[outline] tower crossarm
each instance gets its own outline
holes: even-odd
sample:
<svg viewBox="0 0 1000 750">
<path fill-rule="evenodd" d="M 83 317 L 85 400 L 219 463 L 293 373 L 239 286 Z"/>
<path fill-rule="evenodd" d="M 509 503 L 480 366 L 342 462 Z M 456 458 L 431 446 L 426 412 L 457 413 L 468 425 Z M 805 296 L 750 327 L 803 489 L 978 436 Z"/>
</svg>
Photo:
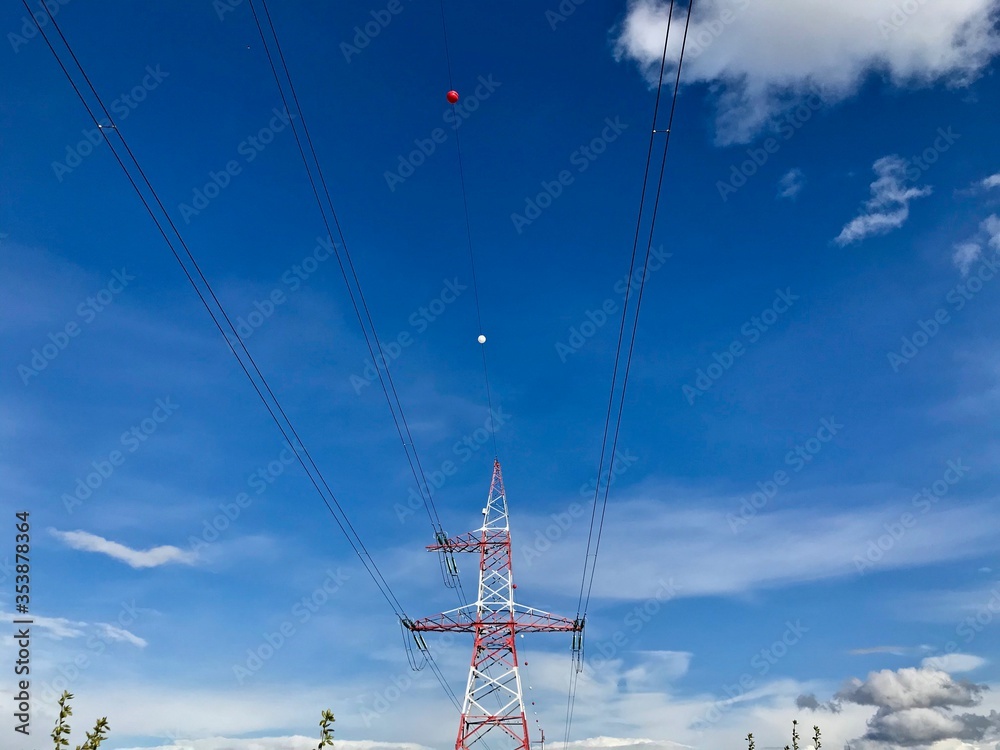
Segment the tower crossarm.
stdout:
<svg viewBox="0 0 1000 750">
<path fill-rule="evenodd" d="M 582 632 L 584 624 L 583 618 L 574 620 L 516 603 L 514 603 L 513 608 L 514 621 L 519 632 Z"/>
<path fill-rule="evenodd" d="M 477 608 L 475 604 L 471 604 L 414 621 L 410 620 L 403 620 L 404 627 L 413 632 L 445 631 L 462 632 L 475 632 L 477 624 Z"/>
<path fill-rule="evenodd" d="M 428 549 L 442 554 L 454 565 L 451 553 L 479 553 L 479 580 L 476 600 L 457 608 L 417 620 L 404 619 L 402 623 L 410 632 L 418 648 L 426 652 L 428 648 L 423 636 L 424 632 L 460 632 L 473 634 L 474 640 L 455 750 L 471 750 L 486 747 L 485 736 L 500 739 L 504 747 L 531 750 L 517 651 L 517 636 L 527 632 L 563 632 L 572 634 L 572 652 L 577 671 L 581 670 L 584 618 L 570 619 L 515 602 L 517 586 L 514 582 L 508 508 L 499 461 L 495 459 L 492 479 L 481 526 L 478 530 L 452 537 L 439 532 Z"/>
<path fill-rule="evenodd" d="M 520 632 L 582 632 L 584 623 L 583 619 L 574 620 L 515 603 L 511 609 L 504 608 L 493 610 L 481 609 L 475 604 L 468 605 L 414 621 L 407 620 L 403 622 L 405 627 L 414 632 L 446 631 L 457 632 L 475 632 L 478 627 L 508 627 Z"/>
<path fill-rule="evenodd" d="M 487 529 L 474 531 L 448 538 L 440 535 L 437 544 L 426 546 L 429 551 L 461 552 L 478 553 L 485 549 L 498 546 L 509 545 L 509 532 L 505 529 Z"/>
</svg>

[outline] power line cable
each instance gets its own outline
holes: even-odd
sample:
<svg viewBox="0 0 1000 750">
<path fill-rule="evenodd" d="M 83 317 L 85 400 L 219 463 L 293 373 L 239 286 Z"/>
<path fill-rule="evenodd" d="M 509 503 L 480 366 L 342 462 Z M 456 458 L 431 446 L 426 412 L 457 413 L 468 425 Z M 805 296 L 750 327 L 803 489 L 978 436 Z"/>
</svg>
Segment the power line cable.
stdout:
<svg viewBox="0 0 1000 750">
<path fill-rule="evenodd" d="M 675 2 L 671 0 L 669 7 L 650 136 L 629 270 L 629 283 L 626 288 L 608 405 L 602 440 L 602 446 L 578 603 L 578 617 L 586 619 L 607 508 L 614 457 L 620 432 L 624 403 L 642 300 L 662 186 L 666 160 L 679 91 L 681 73 L 694 0 L 689 1 L 678 61 L 666 131 L 656 129 L 659 112 L 670 32 Z M 664 142 L 643 264 L 625 362 L 609 459 L 608 478 L 605 484 L 600 517 L 595 538 L 594 528 L 608 444 L 608 436 L 614 403 L 628 310 L 629 299 L 634 273 L 643 216 L 645 211 L 647 187 L 655 140 L 657 133 L 665 133 Z M 568 745 L 579 677 L 582 661 L 571 670 L 564 743 Z"/>
<path fill-rule="evenodd" d="M 422 466 L 384 353 L 354 264 L 349 251 L 343 229 L 334 207 L 331 194 L 272 18 L 265 0 L 260 0 L 261 9 L 274 44 L 274 51 L 288 87 L 288 92 L 302 130 L 301 139 L 294 118 L 290 118 L 290 126 L 324 225 L 332 241 L 335 228 L 340 241 L 340 248 L 333 242 L 334 250 L 344 281 L 397 432 L 437 541 L 446 538 L 427 478 Z M 292 111 L 277 64 L 254 0 L 250 0 L 249 5 L 286 113 Z M 449 587 L 456 588 L 460 601 L 464 602 L 465 596 L 454 560 L 450 553 L 443 552 L 441 558 L 443 580 Z"/>
<path fill-rule="evenodd" d="M 88 114 L 102 133 L 111 151 L 203 305 L 287 443 L 292 447 L 297 459 L 362 564 L 399 620 L 407 620 L 405 611 L 356 531 L 260 370 L 173 221 L 121 132 L 114 123 L 102 99 L 53 16 L 52 11 L 46 8 L 49 19 L 108 122 L 107 126 L 98 118 L 41 25 L 35 21 L 40 33 Z M 196 273 L 218 310 L 217 314 L 174 245 L 163 224 L 110 138 L 106 130 L 114 130 L 125 151 L 177 240 L 194 266 Z M 440 673 L 432 656 L 427 654 L 433 670 L 453 703 L 458 706 L 454 692 Z M 219 319 L 219 314 L 224 319 L 249 363 L 249 369 Z M 31 12 L 26 0 L 22 0 L 27 11 Z M 256 374 L 259 384 L 250 370 Z"/>
</svg>

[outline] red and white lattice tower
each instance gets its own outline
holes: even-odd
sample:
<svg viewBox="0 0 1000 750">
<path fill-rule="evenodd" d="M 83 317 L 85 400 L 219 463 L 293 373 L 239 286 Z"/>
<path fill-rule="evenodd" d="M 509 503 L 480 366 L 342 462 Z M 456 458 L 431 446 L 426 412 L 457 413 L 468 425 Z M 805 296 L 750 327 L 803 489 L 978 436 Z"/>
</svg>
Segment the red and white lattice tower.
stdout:
<svg viewBox="0 0 1000 750">
<path fill-rule="evenodd" d="M 494 750 L 504 747 L 530 750 L 515 639 L 520 632 L 573 632 L 573 650 L 577 655 L 581 648 L 583 623 L 524 606 L 514 601 L 508 510 L 499 461 L 495 461 L 488 503 L 483 512 L 483 525 L 478 531 L 439 540 L 438 544 L 429 546 L 428 550 L 446 552 L 479 552 L 480 569 L 477 601 L 437 615 L 403 623 L 414 634 L 419 646 L 426 648 L 417 633 L 435 631 L 474 632 L 474 647 L 456 742 L 456 750 L 467 750 L 475 743 L 487 737 L 505 740 L 501 746 L 489 745 Z"/>
</svg>

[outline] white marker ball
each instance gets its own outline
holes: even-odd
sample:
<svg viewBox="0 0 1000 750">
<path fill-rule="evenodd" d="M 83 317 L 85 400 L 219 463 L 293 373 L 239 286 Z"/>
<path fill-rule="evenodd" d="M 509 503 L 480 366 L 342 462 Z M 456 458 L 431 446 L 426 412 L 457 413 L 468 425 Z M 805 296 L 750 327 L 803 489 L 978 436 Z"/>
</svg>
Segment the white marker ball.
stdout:
<svg viewBox="0 0 1000 750">
<path fill-rule="evenodd" d="M 481 333 L 478 337 L 478 342 L 483 345 L 486 341 L 486 336 L 482 334 Z"/>
</svg>

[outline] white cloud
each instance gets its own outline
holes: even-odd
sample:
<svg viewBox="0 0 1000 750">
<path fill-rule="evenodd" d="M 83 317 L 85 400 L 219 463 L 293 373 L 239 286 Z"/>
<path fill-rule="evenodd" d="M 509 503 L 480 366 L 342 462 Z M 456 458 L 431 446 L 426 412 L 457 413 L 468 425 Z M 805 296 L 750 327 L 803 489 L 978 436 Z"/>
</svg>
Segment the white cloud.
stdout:
<svg viewBox="0 0 1000 750">
<path fill-rule="evenodd" d="M 982 256 L 982 242 L 984 242 L 995 250 L 1000 251 L 1000 219 L 995 215 L 991 215 L 980 224 L 981 233 L 976 237 L 956 245 L 952 258 L 954 263 L 964 277 L 968 274 L 973 264 L 977 262 Z"/>
<path fill-rule="evenodd" d="M 79 530 L 66 532 L 50 529 L 50 533 L 73 549 L 104 554 L 121 561 L 136 569 L 154 567 L 172 563 L 193 564 L 197 558 L 195 554 L 176 547 L 167 545 L 155 547 L 148 550 L 136 550 L 93 534 Z"/>
<path fill-rule="evenodd" d="M 858 242 L 870 236 L 884 234 L 901 227 L 909 216 L 909 204 L 912 199 L 929 195 L 932 190 L 929 186 L 924 188 L 905 187 L 907 166 L 905 160 L 897 156 L 893 155 L 878 159 L 872 166 L 878 178 L 870 184 L 871 198 L 866 202 L 860 215 L 845 225 L 835 242 L 842 246 Z"/>
<path fill-rule="evenodd" d="M 800 193 L 804 186 L 805 182 L 804 175 L 801 169 L 793 168 L 786 173 L 779 181 L 779 191 L 778 196 L 781 198 L 793 199 Z"/>
<path fill-rule="evenodd" d="M 216 737 L 188 740 L 179 740 L 167 745 L 161 745 L 153 747 L 145 746 L 127 750 L 312 750 L 318 745 L 318 733 L 316 738 L 299 735 L 278 737 L 240 738 Z M 334 746 L 343 750 L 431 750 L 426 746 L 409 742 L 383 742 L 360 740 L 345 740 L 337 739 Z"/>
<path fill-rule="evenodd" d="M 84 629 L 88 624 L 84 622 L 73 621 L 59 617 L 49 617 L 32 614 L 31 618 L 35 627 L 44 631 L 51 637 L 56 640 L 71 638 L 77 638 L 85 635 Z M 0 610 L 0 617 L 7 621 L 20 617 L 13 613 L 5 613 Z"/>
<path fill-rule="evenodd" d="M 329 707 L 337 714 L 336 745 L 343 750 L 423 750 L 453 744 L 458 716 L 428 673 L 412 674 L 396 663 L 378 675 L 333 671 L 322 676 L 323 684 L 271 682 L 234 690 L 232 683 L 215 686 L 170 685 L 154 677 L 145 682 L 96 679 L 77 686 L 73 712 L 81 726 L 91 717 L 108 715 L 117 747 L 139 746 L 150 750 L 192 750 L 303 750 L 316 747 L 315 728 L 321 708 Z M 878 705 L 845 702 L 838 712 L 797 706 L 797 697 L 807 690 L 829 696 L 834 686 L 785 678 L 765 680 L 754 669 L 746 672 L 751 686 L 734 700 L 730 686 L 740 681 L 738 670 L 713 689 L 680 695 L 675 682 L 636 681 L 636 664 L 645 667 L 654 662 L 681 668 L 689 656 L 675 652 L 631 652 L 632 658 L 609 660 L 599 667 L 592 658 L 580 676 L 570 747 L 575 750 L 668 750 L 726 747 L 753 730 L 759 747 L 781 746 L 787 741 L 791 718 L 799 718 L 801 728 L 821 724 L 825 747 L 843 747 L 845 742 L 864 733 Z M 523 676 L 526 699 L 537 701 L 528 711 L 537 711 L 541 726 L 550 727 L 550 744 L 561 749 L 569 666 L 567 656 L 535 651 Z M 392 675 L 399 666 L 413 681 L 394 692 L 377 716 L 365 720 L 362 710 L 394 684 Z M 51 705 L 39 704 L 38 724 L 49 724 L 54 717 Z M 980 710 L 1000 707 L 995 693 L 986 693 Z M 952 692 L 944 700 L 951 705 L 964 694 Z M 444 667 L 449 675 L 460 666 L 458 661 Z M 757 647 L 747 643 L 748 653 Z"/>
<path fill-rule="evenodd" d="M 973 706 L 980 702 L 984 687 L 966 683 L 957 683 L 945 672 L 931 668 L 922 667 L 872 672 L 865 681 L 856 679 L 836 695 L 837 699 L 864 705 L 872 705 L 892 711 L 898 711 L 917 708 Z"/>
<path fill-rule="evenodd" d="M 987 243 L 993 248 L 1000 251 L 1000 218 L 996 215 L 990 215 L 981 225 L 981 227 L 988 237 Z"/>
<path fill-rule="evenodd" d="M 964 242 L 955 246 L 955 251 L 953 255 L 953 262 L 963 276 L 967 275 L 973 263 L 977 261 L 981 254 L 981 246 L 975 242 Z"/>
<path fill-rule="evenodd" d="M 864 648 L 851 649 L 848 653 L 852 655 L 868 655 L 885 653 L 897 656 L 910 656 L 923 654 L 933 650 L 933 647 L 926 645 L 922 645 L 917 647 L 893 646 L 880 646 Z"/>
<path fill-rule="evenodd" d="M 834 697 L 839 701 L 877 707 L 879 711 L 868 721 L 866 734 L 859 738 L 857 745 L 865 750 L 888 750 L 900 747 L 927 746 L 940 741 L 983 741 L 997 738 L 1000 727 L 1000 715 L 993 711 L 988 715 L 955 712 L 954 709 L 979 705 L 989 686 L 975 684 L 965 681 L 957 682 L 946 672 L 927 667 L 872 672 L 865 681 L 855 679 Z"/>
<path fill-rule="evenodd" d="M 766 3 L 749 0 L 706 0 L 695 5 L 684 60 L 684 81 L 711 85 L 717 96 L 717 141 L 723 145 L 748 141 L 761 130 L 774 125 L 804 97 L 814 92 L 829 104 L 852 97 L 873 72 L 896 86 L 923 86 L 941 82 L 960 87 L 976 79 L 1000 48 L 1000 39 L 992 21 L 998 9 L 998 0 L 952 0 L 945 2 L 913 2 L 914 11 L 908 14 L 896 0 L 772 0 Z M 634 0 L 616 34 L 616 57 L 635 61 L 650 81 L 656 84 L 662 52 L 668 5 L 664 0 Z M 679 57 L 686 7 L 677 6 L 667 56 L 672 63 Z"/>
<path fill-rule="evenodd" d="M 982 180 L 980 186 L 986 189 L 990 189 L 1000 187 L 1000 173 L 996 173 Z"/>
<path fill-rule="evenodd" d="M 980 657 L 969 654 L 953 653 L 939 656 L 928 657 L 922 660 L 921 665 L 923 667 L 939 670 L 950 673 L 958 673 L 972 671 L 986 664 L 986 660 Z"/>
<path fill-rule="evenodd" d="M 100 632 L 106 640 L 111 641 L 127 642 L 140 648 L 144 648 L 149 644 L 146 640 L 138 636 L 123 628 L 105 623 L 99 623 L 97 626 Z"/>
<path fill-rule="evenodd" d="M 993 551 L 1000 533 L 1000 518 L 990 511 L 990 504 L 944 507 L 917 516 L 917 523 L 882 555 L 870 552 L 877 539 L 886 533 L 882 525 L 913 509 L 910 494 L 882 486 L 846 486 L 783 494 L 781 508 L 764 507 L 743 524 L 742 518 L 733 526 L 727 518 L 740 512 L 740 497 L 713 497 L 689 488 L 649 485 L 617 500 L 608 513 L 592 595 L 610 600 L 652 600 L 663 581 L 675 583 L 676 597 L 731 596 L 782 586 L 858 575 L 860 560 L 864 570 L 881 571 L 924 565 Z M 539 599 L 579 587 L 579 561 L 586 543 L 587 524 L 581 522 L 543 551 L 532 541 L 553 519 L 520 514 L 513 540 L 516 570 L 523 588 Z M 836 499 L 852 498 L 851 509 L 837 508 Z"/>
</svg>

